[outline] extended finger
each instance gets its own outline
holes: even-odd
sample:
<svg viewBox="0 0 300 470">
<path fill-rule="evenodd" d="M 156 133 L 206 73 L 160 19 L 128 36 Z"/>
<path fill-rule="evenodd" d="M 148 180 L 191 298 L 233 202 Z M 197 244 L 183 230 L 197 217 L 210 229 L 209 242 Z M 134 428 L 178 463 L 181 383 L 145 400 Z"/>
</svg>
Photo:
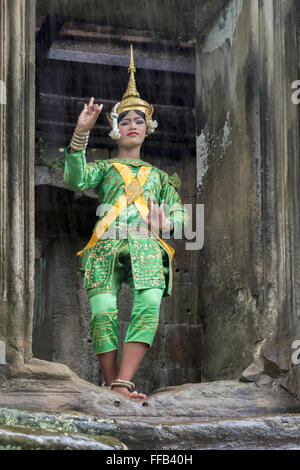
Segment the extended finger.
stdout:
<svg viewBox="0 0 300 470">
<path fill-rule="evenodd" d="M 88 107 L 89 106 L 92 106 L 94 101 L 94 97 L 91 97 L 89 103 Z"/>
<path fill-rule="evenodd" d="M 101 112 L 103 108 L 103 104 L 99 104 L 101 105 L 94 105 L 94 107 L 95 107 L 98 114 L 100 114 L 100 112 Z"/>
<path fill-rule="evenodd" d="M 153 203 L 153 209 L 156 215 L 160 214 L 159 213 L 159 206 L 157 202 L 156 198 L 154 198 Z"/>
<path fill-rule="evenodd" d="M 151 200 L 151 209 L 154 213 L 155 212 L 157 208 L 156 199 L 154 198 L 152 202 Z"/>
<path fill-rule="evenodd" d="M 159 211 L 162 212 L 163 212 L 164 204 L 164 199 L 163 199 L 160 206 Z"/>
<path fill-rule="evenodd" d="M 151 217 L 150 212 L 148 212 L 148 214 L 144 217 L 142 217 L 143 222 L 147 225 L 149 226 L 150 221 Z"/>
<path fill-rule="evenodd" d="M 162 223 L 164 219 L 165 214 L 164 213 L 164 200 L 163 200 L 159 208 L 159 221 Z"/>
</svg>

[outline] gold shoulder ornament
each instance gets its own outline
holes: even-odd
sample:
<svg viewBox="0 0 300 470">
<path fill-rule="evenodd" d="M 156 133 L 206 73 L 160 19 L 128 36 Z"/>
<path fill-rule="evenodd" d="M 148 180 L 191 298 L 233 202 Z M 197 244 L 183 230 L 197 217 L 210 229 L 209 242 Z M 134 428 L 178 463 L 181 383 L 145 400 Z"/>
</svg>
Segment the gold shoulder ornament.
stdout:
<svg viewBox="0 0 300 470">
<path fill-rule="evenodd" d="M 168 176 L 168 180 L 176 189 L 180 188 L 181 184 L 181 181 L 179 175 L 175 172 L 170 176 Z"/>
</svg>

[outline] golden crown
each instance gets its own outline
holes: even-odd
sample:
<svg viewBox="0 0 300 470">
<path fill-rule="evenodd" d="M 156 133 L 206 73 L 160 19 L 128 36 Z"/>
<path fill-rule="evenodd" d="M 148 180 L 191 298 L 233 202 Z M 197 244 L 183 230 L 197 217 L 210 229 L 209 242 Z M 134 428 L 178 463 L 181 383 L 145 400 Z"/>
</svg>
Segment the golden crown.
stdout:
<svg viewBox="0 0 300 470">
<path fill-rule="evenodd" d="M 130 74 L 129 80 L 126 92 L 124 94 L 116 109 L 113 108 L 111 113 L 106 113 L 107 118 L 111 127 L 112 127 L 113 123 L 111 115 L 114 111 L 119 115 L 123 112 L 133 110 L 140 110 L 145 114 L 145 118 L 146 122 L 152 119 L 152 115 L 154 110 L 153 106 L 147 102 L 141 99 L 136 87 L 135 75 L 136 69 L 134 64 L 133 53 L 133 47 L 131 44 L 130 59 L 130 64 L 128 70 Z"/>
</svg>

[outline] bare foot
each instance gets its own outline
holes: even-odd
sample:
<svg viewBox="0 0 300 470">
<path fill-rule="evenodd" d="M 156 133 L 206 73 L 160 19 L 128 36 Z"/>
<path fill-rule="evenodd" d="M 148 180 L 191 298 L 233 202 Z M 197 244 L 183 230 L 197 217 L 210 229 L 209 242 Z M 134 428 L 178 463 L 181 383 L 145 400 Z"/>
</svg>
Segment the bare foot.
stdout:
<svg viewBox="0 0 300 470">
<path fill-rule="evenodd" d="M 143 399 L 147 398 L 145 394 L 137 392 L 138 391 L 129 392 L 129 390 L 125 387 L 115 387 L 114 385 L 113 390 L 113 391 L 117 392 L 123 395 L 127 398 L 132 399 Z"/>
</svg>

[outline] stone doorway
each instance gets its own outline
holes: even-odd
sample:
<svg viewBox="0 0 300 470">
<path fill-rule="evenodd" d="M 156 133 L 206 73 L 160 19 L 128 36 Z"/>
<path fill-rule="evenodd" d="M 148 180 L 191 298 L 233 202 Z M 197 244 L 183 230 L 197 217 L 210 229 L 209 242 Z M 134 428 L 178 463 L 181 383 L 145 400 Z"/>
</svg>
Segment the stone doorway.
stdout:
<svg viewBox="0 0 300 470">
<path fill-rule="evenodd" d="M 181 25 L 182 29 L 163 28 L 141 21 L 143 29 L 127 28 L 121 25 L 118 13 L 107 22 L 103 17 L 96 22 L 77 11 L 46 10 L 42 2 L 37 2 L 36 35 L 36 129 L 35 184 L 36 217 L 35 300 L 33 327 L 33 355 L 38 358 L 66 364 L 83 379 L 98 384 L 101 378 L 88 333 L 90 307 L 82 281 L 76 274 L 80 262 L 76 254 L 87 242 L 96 221 L 97 197 L 92 191 L 72 192 L 63 183 L 63 149 L 70 141 L 78 114 L 90 96 L 95 96 L 95 100 L 104 104 L 104 109 L 91 135 L 86 161 L 115 157 L 115 145 L 109 137 L 105 114 L 123 93 L 127 85 L 130 43 L 134 44 L 137 86 L 141 95 L 154 105 L 160 130 L 144 146 L 144 159 L 172 174 L 175 170 L 182 179 L 180 194 L 183 202 L 196 205 L 195 93 L 195 38 L 191 14 L 188 25 Z M 201 357 L 202 327 L 198 312 L 197 253 L 185 250 L 183 241 L 175 241 L 176 257 L 174 265 L 174 290 L 171 298 L 163 300 L 160 323 L 154 346 L 143 361 L 136 378 L 137 385 L 147 392 L 159 387 L 201 381 Z M 121 340 L 125 335 L 132 303 L 131 291 L 124 286 L 120 294 L 119 317 Z"/>
</svg>

